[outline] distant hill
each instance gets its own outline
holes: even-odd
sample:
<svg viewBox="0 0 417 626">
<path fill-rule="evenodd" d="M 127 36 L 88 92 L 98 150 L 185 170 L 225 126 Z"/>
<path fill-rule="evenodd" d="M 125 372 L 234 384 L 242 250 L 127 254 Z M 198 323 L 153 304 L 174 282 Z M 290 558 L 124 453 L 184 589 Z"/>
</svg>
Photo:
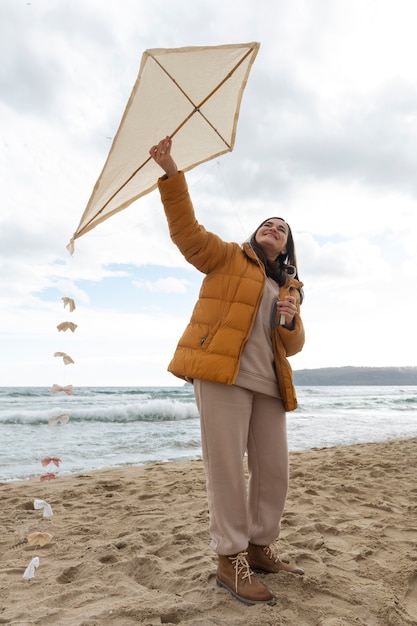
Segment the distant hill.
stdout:
<svg viewBox="0 0 417 626">
<path fill-rule="evenodd" d="M 417 367 L 364 367 L 347 366 L 343 367 L 333 367 L 313 369 L 294 370 L 294 380 L 295 384 L 300 386 L 363 385 L 375 385 L 379 386 L 384 385 L 417 385 Z"/>
</svg>

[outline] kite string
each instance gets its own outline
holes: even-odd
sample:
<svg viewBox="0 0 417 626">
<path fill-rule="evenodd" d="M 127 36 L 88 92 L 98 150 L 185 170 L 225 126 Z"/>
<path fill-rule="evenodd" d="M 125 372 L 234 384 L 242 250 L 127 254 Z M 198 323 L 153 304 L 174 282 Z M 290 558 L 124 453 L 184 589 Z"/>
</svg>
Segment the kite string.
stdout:
<svg viewBox="0 0 417 626">
<path fill-rule="evenodd" d="M 71 255 L 70 258 L 66 260 L 67 277 L 66 293 L 62 294 L 65 296 L 72 297 L 75 301 L 74 284 L 74 259 Z M 72 358 L 72 350 L 70 349 L 71 343 L 75 343 L 71 340 L 74 333 L 67 331 L 63 332 L 58 332 L 59 341 L 64 343 L 64 348 L 63 352 L 70 355 Z M 63 386 L 68 385 L 67 369 L 67 365 L 63 363 Z M 61 307 L 62 307 L 66 317 L 71 316 L 72 319 L 73 312 L 70 312 L 69 307 L 64 306 L 61 299 Z M 68 397 L 65 398 L 68 402 Z M 72 368 L 71 373 L 72 375 Z"/>
</svg>

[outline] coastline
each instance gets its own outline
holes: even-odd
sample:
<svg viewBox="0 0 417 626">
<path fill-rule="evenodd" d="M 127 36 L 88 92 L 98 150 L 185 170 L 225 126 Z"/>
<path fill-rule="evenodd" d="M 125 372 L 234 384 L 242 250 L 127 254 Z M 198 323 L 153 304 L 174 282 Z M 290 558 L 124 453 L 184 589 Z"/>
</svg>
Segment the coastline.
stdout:
<svg viewBox="0 0 417 626">
<path fill-rule="evenodd" d="M 290 488 L 278 546 L 282 559 L 293 559 L 307 572 L 303 578 L 285 574 L 260 576 L 277 596 L 276 607 L 261 606 L 247 607 L 215 585 L 216 557 L 209 548 L 208 521 L 204 471 L 202 461 L 182 461 L 106 469 L 59 477 L 46 483 L 34 478 L 24 481 L 0 483 L 1 511 L 0 625 L 52 624 L 62 626 L 127 626 L 135 624 L 180 624 L 184 626 L 296 624 L 300 626 L 336 626 L 347 624 L 400 626 L 417 623 L 417 487 L 415 477 L 417 438 L 375 443 L 368 443 L 290 453 L 291 475 Z M 28 545 L 27 535 L 34 532 L 49 532 L 53 539 L 43 547 Z M 47 520 L 32 504 L 37 497 L 50 503 L 55 515 Z M 24 570 L 35 555 L 41 561 L 32 581 L 23 580 Z"/>
</svg>

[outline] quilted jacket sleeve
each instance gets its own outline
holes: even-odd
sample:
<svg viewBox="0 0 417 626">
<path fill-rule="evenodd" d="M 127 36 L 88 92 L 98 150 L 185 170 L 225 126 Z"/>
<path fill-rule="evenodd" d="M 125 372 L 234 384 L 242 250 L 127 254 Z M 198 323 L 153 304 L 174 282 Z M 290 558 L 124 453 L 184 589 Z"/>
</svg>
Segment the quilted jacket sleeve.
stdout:
<svg viewBox="0 0 417 626">
<path fill-rule="evenodd" d="M 300 313 L 300 294 L 298 288 L 302 287 L 302 283 L 297 280 L 293 279 L 288 287 L 284 287 L 280 289 L 280 299 L 284 299 L 285 295 L 290 295 L 294 297 L 296 301 L 297 312 L 294 317 L 294 327 L 290 330 L 282 326 L 278 326 L 273 329 L 279 335 L 279 343 L 281 344 L 285 357 L 289 357 L 294 355 L 301 351 L 305 342 L 305 334 L 304 327 Z"/>
<path fill-rule="evenodd" d="M 172 240 L 188 262 L 195 266 L 198 270 L 206 274 L 212 271 L 218 266 L 224 264 L 230 251 L 230 245 L 213 233 L 207 231 L 196 219 L 192 202 L 189 195 L 187 183 L 183 172 L 179 172 L 176 176 L 169 178 L 163 177 L 157 182 L 168 223 L 170 235 Z"/>
<path fill-rule="evenodd" d="M 280 327 L 277 329 L 282 343 L 284 347 L 286 357 L 293 356 L 301 351 L 305 342 L 305 335 L 303 323 L 299 313 L 297 313 L 294 318 L 294 327 L 291 331 L 284 327 Z"/>
</svg>

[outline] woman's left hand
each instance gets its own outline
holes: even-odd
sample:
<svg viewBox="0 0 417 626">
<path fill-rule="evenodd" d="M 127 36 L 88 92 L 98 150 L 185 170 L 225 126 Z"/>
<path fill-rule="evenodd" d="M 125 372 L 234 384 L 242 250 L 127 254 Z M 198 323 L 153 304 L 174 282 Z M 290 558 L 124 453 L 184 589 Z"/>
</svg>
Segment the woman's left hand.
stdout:
<svg viewBox="0 0 417 626">
<path fill-rule="evenodd" d="M 285 326 L 292 328 L 293 324 L 294 317 L 297 311 L 296 300 L 294 296 L 287 295 L 284 299 L 277 301 L 277 312 L 279 316 L 283 315 L 285 319 Z"/>
</svg>

